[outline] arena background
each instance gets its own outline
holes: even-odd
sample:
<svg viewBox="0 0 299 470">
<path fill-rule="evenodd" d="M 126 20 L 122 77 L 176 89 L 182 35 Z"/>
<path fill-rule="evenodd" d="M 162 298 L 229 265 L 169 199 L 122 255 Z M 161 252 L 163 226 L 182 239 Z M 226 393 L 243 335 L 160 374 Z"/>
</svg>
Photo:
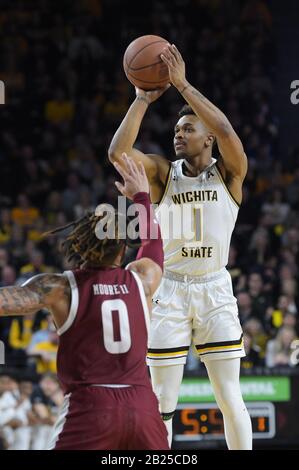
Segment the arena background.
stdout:
<svg viewBox="0 0 299 470">
<path fill-rule="evenodd" d="M 121 57 L 130 41 L 143 34 L 158 34 L 176 44 L 185 59 L 187 79 L 226 113 L 242 140 L 249 159 L 249 171 L 245 181 L 243 201 L 232 242 L 228 268 L 232 276 L 244 331 L 247 356 L 242 362 L 242 388 L 253 422 L 255 448 L 296 448 L 299 444 L 299 428 L 296 417 L 299 410 L 299 379 L 296 348 L 298 336 L 299 170 L 298 95 L 295 80 L 299 80 L 298 61 L 299 31 L 296 27 L 299 6 L 295 0 L 285 2 L 256 0 L 180 0 L 143 2 L 112 0 L 0 0 L 0 78 L 5 84 L 6 105 L 0 106 L 0 205 L 0 285 L 4 286 L 21 283 L 36 273 L 60 271 L 70 267 L 60 253 L 60 239 L 41 240 L 41 233 L 78 217 L 101 202 L 115 202 L 117 193 L 114 183 L 116 175 L 107 158 L 107 150 L 113 134 L 134 97 L 134 90 L 124 76 Z M 1 365 L 0 386 L 0 444 L 3 449 L 40 449 L 44 447 L 62 397 L 55 375 L 57 337 L 51 320 L 44 310 L 35 315 L 0 319 L 0 337 L 5 346 L 5 364 Z M 221 416 L 216 408 L 203 366 L 190 353 L 174 425 L 174 448 L 225 448 Z M 149 108 L 138 139 L 138 148 L 147 153 L 157 153 L 173 159 L 172 140 L 173 128 L 183 98 L 172 89 Z"/>
</svg>

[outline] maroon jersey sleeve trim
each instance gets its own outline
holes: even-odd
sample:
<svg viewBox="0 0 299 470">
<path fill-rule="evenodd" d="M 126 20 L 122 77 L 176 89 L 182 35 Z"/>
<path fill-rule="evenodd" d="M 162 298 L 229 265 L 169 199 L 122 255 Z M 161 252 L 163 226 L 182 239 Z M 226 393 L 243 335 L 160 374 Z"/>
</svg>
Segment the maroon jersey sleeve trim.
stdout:
<svg viewBox="0 0 299 470">
<path fill-rule="evenodd" d="M 147 332 L 149 335 L 150 327 L 150 314 L 148 306 L 144 289 L 142 282 L 140 278 L 137 273 L 131 270 L 129 270 L 134 277 L 138 287 L 143 308 L 145 320 L 146 328 L 147 328 Z"/>
<path fill-rule="evenodd" d="M 68 279 L 71 289 L 71 304 L 69 314 L 67 319 L 63 325 L 57 330 L 58 335 L 61 335 L 67 331 L 72 325 L 76 317 L 78 308 L 79 300 L 79 293 L 76 280 L 74 275 L 72 271 L 64 271 L 64 273 L 63 273 Z"/>
</svg>

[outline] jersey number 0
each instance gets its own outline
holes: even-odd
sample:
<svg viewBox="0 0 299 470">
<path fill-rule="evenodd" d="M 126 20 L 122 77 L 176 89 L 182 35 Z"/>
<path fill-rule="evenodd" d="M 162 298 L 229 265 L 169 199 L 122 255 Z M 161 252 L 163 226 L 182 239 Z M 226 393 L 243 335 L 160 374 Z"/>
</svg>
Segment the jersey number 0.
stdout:
<svg viewBox="0 0 299 470">
<path fill-rule="evenodd" d="M 124 353 L 128 352 L 131 346 L 131 338 L 129 320 L 127 307 L 125 303 L 122 299 L 115 299 L 111 300 L 105 300 L 102 304 L 101 312 L 103 329 L 104 344 L 105 348 L 109 353 L 113 354 L 117 354 Z M 119 322 L 120 340 L 116 340 L 115 338 L 113 322 L 113 312 L 116 312 Z"/>
</svg>

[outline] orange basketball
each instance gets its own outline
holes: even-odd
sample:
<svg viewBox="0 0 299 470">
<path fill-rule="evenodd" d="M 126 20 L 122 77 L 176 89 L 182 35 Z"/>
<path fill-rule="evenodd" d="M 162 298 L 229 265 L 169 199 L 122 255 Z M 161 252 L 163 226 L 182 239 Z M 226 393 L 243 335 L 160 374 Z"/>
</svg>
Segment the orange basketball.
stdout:
<svg viewBox="0 0 299 470">
<path fill-rule="evenodd" d="M 138 38 L 129 44 L 125 52 L 123 60 L 123 65 L 125 73 L 130 82 L 139 88 L 146 90 L 152 90 L 165 87 L 169 82 L 169 76 L 167 67 L 160 57 L 160 55 L 165 47 L 169 44 L 168 41 L 159 36 L 151 35 L 146 35 Z"/>
</svg>

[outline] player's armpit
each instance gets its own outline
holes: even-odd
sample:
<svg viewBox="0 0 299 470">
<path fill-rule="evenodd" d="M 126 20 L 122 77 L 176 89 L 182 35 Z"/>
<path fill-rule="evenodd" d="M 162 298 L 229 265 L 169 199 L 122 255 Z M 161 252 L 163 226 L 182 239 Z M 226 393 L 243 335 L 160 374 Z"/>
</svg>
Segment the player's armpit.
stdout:
<svg viewBox="0 0 299 470">
<path fill-rule="evenodd" d="M 136 272 L 139 276 L 142 282 L 145 291 L 145 295 L 151 298 L 158 287 L 161 281 L 162 277 L 162 270 L 158 264 L 148 258 L 142 258 L 142 259 L 134 261 L 127 266 L 127 269 Z"/>
<path fill-rule="evenodd" d="M 152 183 L 160 180 L 160 174 L 163 173 L 163 170 L 167 171 L 169 167 L 169 163 L 168 160 L 161 156 L 153 154 L 145 154 L 137 149 L 133 148 L 126 151 L 129 157 L 130 157 L 136 162 L 134 163 L 142 162 L 144 166 L 146 173 L 150 183 Z M 116 161 L 123 167 L 123 161 L 121 157 L 123 152 L 115 152 L 111 151 L 109 154 L 109 159 L 112 163 Z"/>
<path fill-rule="evenodd" d="M 64 276 L 56 274 L 40 274 L 30 279 L 24 284 L 21 286 L 17 286 L 5 287 L 0 289 L 0 315 L 23 315 L 37 312 L 39 309 L 44 308 L 51 310 L 54 305 L 59 303 L 64 296 L 69 302 L 70 296 L 70 288 L 67 280 Z"/>
</svg>

